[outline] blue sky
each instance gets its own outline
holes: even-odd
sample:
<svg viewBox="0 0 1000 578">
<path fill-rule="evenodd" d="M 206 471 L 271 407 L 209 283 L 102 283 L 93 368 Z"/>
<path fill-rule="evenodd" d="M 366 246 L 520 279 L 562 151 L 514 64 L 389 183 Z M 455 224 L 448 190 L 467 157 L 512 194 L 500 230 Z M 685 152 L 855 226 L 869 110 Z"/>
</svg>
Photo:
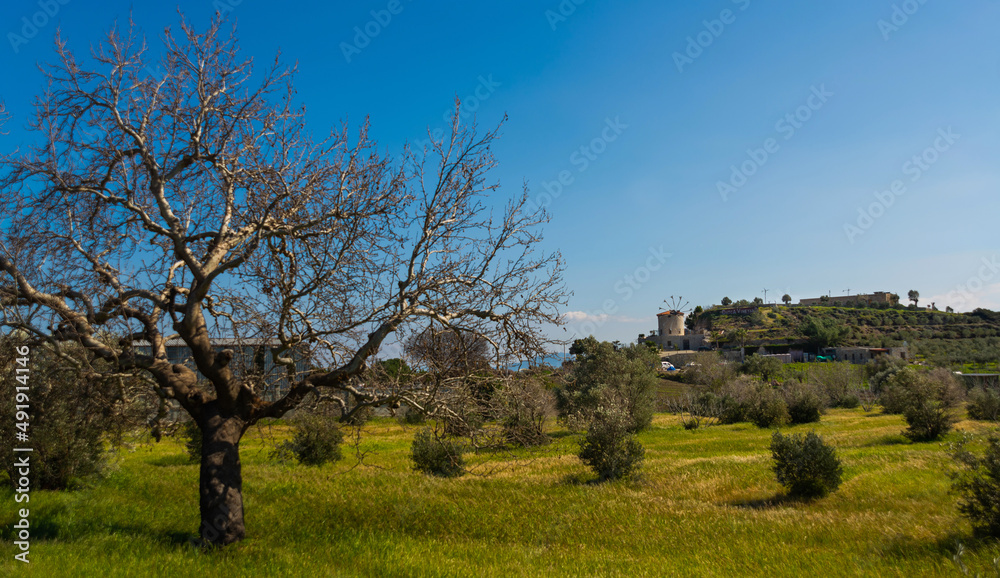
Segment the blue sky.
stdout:
<svg viewBox="0 0 1000 578">
<path fill-rule="evenodd" d="M 43 87 L 36 63 L 52 59 L 52 38 L 58 27 L 73 49 L 84 51 L 115 21 L 132 15 L 153 45 L 165 26 L 177 27 L 177 10 L 202 27 L 220 6 L 237 20 L 244 52 L 264 63 L 280 49 L 286 62 L 298 64 L 297 88 L 311 127 L 320 134 L 346 118 L 354 126 L 370 115 L 373 135 L 391 152 L 441 126 L 455 96 L 462 97 L 483 128 L 510 116 L 496 150 L 504 194 L 517 194 L 524 180 L 553 216 L 543 242 L 565 255 L 567 284 L 574 292 L 567 312 L 568 332 L 626 341 L 652 328 L 664 299 L 680 295 L 693 306 L 717 303 L 724 297 L 778 299 L 786 292 L 796 299 L 831 293 L 920 290 L 923 301 L 967 311 L 980 305 L 1000 310 L 1000 245 L 996 223 L 1000 208 L 1000 47 L 997 42 L 1000 1 L 850 0 L 793 4 L 745 0 L 687 2 L 581 0 L 460 2 L 423 0 L 271 3 L 258 0 L 183 1 L 176 4 L 73 0 L 8 0 L 1 9 L 0 94 L 14 118 L 11 134 L 1 137 L 4 149 L 20 141 L 31 97 Z M 355 28 L 376 33 L 363 39 Z"/>
</svg>

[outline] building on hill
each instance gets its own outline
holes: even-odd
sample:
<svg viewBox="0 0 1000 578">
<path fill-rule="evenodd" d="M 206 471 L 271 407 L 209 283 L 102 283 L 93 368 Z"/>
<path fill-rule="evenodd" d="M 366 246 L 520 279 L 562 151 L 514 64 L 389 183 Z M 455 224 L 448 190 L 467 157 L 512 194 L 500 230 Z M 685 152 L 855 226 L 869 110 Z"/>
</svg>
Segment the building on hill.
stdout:
<svg viewBox="0 0 1000 578">
<path fill-rule="evenodd" d="M 835 361 L 847 361 L 856 364 L 865 364 L 879 357 L 886 356 L 905 360 L 909 360 L 909 349 L 906 345 L 902 347 L 879 348 L 859 347 L 844 347 L 826 348 L 821 351 L 821 355 L 832 357 Z"/>
<path fill-rule="evenodd" d="M 888 304 L 893 305 L 898 303 L 899 299 L 898 295 L 887 292 L 876 292 L 872 294 L 863 294 L 843 296 L 820 298 L 800 299 L 799 306 L 836 305 L 848 305 L 853 303 L 864 302 L 870 304 Z"/>
<path fill-rule="evenodd" d="M 638 343 L 650 342 L 654 343 L 664 350 L 697 350 L 707 347 L 708 337 L 705 333 L 689 333 L 685 326 L 685 315 L 683 311 L 672 310 L 662 312 L 657 315 L 658 329 L 653 331 L 649 336 L 640 333 Z"/>
</svg>

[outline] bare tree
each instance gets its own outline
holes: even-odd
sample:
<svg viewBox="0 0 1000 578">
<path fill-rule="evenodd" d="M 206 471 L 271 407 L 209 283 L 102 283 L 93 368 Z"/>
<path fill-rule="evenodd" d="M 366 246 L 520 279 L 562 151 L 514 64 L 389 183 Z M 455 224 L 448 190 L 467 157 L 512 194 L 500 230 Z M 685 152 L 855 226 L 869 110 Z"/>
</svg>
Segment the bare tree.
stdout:
<svg viewBox="0 0 1000 578">
<path fill-rule="evenodd" d="M 245 430 L 260 419 L 282 416 L 314 392 L 346 391 L 365 404 L 424 403 L 435 393 L 423 386 L 360 387 L 358 377 L 389 336 L 432 323 L 486 340 L 497 364 L 542 353 L 546 341 L 539 326 L 560 321 L 558 308 L 565 304 L 561 256 L 537 251 L 544 214 L 526 212 L 526 190 L 498 208 L 488 195 L 498 187 L 485 179 L 495 164 L 490 148 L 497 131 L 480 134 L 454 117 L 450 133 L 421 152 L 407 150 L 397 159 L 380 152 L 363 127 L 353 141 L 345 125 L 320 142 L 306 134 L 304 110 L 294 105 L 293 74 L 276 60 L 260 72 L 239 54 L 235 37 L 217 20 L 201 34 L 182 21 L 179 35 L 165 30 L 162 55 L 155 64 L 134 24 L 111 31 L 86 61 L 78 59 L 58 37 L 56 62 L 43 68 L 49 82 L 30 125 L 39 139 L 30 150 L 3 156 L 0 174 L 4 220 L 0 242 L 0 300 L 4 326 L 30 332 L 39 343 L 77 343 L 116 372 L 150 374 L 160 398 L 176 401 L 194 419 L 204 436 L 200 473 L 201 537 L 210 544 L 229 544 L 245 537 L 238 444 Z M 232 361 L 235 350 L 216 347 L 220 337 L 267 340 L 271 361 L 282 369 L 290 387 L 282 398 L 268 402 Z M 194 368 L 170 361 L 167 341 L 180 339 L 190 350 Z M 100 331 L 121 337 L 115 343 L 97 338 Z M 306 372 L 297 361 L 306 355 L 314 361 Z M 158 66 L 163 76 L 147 76 L 146 66 Z M 97 372 L 98 363 L 86 363 L 80 372 Z"/>
</svg>

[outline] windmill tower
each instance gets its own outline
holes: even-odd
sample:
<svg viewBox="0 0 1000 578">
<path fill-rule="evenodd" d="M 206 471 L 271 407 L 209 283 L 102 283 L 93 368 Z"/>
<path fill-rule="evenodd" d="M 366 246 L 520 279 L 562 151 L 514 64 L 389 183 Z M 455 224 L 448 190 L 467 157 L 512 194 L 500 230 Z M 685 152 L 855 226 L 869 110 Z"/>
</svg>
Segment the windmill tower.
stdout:
<svg viewBox="0 0 1000 578">
<path fill-rule="evenodd" d="M 686 313 L 690 312 L 690 308 L 684 310 L 690 303 L 683 301 L 683 297 L 677 297 L 671 296 L 670 301 L 664 300 L 668 308 L 657 315 L 658 323 L 658 330 L 661 337 L 682 336 L 686 335 L 685 320 Z"/>
</svg>

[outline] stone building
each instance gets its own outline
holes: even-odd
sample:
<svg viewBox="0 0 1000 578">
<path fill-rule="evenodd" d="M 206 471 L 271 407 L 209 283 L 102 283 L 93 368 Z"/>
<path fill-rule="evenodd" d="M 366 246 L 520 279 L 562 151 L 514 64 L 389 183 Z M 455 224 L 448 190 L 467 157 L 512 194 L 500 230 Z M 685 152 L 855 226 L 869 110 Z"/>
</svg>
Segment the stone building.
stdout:
<svg viewBox="0 0 1000 578">
<path fill-rule="evenodd" d="M 864 294 L 844 296 L 829 297 L 825 300 L 821 298 L 803 299 L 799 301 L 799 306 L 836 305 L 846 305 L 854 303 L 863 302 L 870 304 L 894 304 L 898 302 L 898 295 L 887 292 L 876 292 L 872 294 Z"/>
<path fill-rule="evenodd" d="M 882 356 L 887 356 L 905 360 L 909 360 L 909 351 L 907 346 L 902 347 L 879 348 L 859 347 L 845 347 L 827 348 L 822 351 L 822 355 L 833 357 L 837 361 L 846 361 L 857 364 L 864 364 Z"/>
</svg>

